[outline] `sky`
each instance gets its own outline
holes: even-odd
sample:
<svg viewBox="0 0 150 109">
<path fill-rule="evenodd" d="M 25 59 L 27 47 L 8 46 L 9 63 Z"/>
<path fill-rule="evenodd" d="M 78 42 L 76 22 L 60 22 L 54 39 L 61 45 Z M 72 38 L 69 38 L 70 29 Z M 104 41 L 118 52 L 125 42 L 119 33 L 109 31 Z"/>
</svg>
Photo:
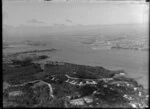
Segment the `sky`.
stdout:
<svg viewBox="0 0 150 109">
<path fill-rule="evenodd" d="M 139 24 L 148 23 L 149 9 L 148 3 L 134 3 L 112 2 L 99 2 L 94 3 L 88 2 L 42 2 L 34 0 L 32 0 L 32 2 L 19 1 L 11 0 L 3 0 L 3 5 L 2 3 L 3 9 L 3 24 L 15 26 L 25 25 L 40 26 L 47 25 L 51 26 L 62 25 L 99 25 L 120 24 Z"/>
</svg>

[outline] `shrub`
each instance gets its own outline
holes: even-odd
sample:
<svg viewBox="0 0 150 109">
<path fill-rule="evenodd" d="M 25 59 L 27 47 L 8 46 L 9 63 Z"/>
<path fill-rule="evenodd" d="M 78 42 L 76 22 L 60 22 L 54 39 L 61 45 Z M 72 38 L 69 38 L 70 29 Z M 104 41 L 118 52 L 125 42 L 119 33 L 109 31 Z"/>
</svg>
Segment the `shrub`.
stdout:
<svg viewBox="0 0 150 109">
<path fill-rule="evenodd" d="M 30 65 L 32 61 L 32 60 L 28 58 L 24 60 L 12 60 L 13 62 L 13 64 L 17 65 L 26 66 Z"/>
<path fill-rule="evenodd" d="M 45 55 L 44 55 L 39 56 L 40 59 L 45 59 L 49 57 Z"/>
</svg>

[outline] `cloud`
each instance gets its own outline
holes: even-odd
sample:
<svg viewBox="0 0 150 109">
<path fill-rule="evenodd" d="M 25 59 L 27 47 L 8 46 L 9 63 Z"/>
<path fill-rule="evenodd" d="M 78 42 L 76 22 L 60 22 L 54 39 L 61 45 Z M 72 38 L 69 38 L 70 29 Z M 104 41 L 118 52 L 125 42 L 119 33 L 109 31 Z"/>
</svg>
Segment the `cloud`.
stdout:
<svg viewBox="0 0 150 109">
<path fill-rule="evenodd" d="M 72 20 L 68 19 L 66 19 L 67 24 L 68 23 L 72 23 Z"/>
<path fill-rule="evenodd" d="M 38 19 L 32 19 L 28 21 L 27 22 L 27 23 L 38 24 L 45 24 L 45 22 L 37 20 Z"/>
<path fill-rule="evenodd" d="M 8 17 L 7 13 L 4 11 L 3 10 L 2 15 L 3 19 L 7 19 Z"/>
<path fill-rule="evenodd" d="M 52 0 L 43 0 L 46 1 L 54 1 Z"/>
</svg>

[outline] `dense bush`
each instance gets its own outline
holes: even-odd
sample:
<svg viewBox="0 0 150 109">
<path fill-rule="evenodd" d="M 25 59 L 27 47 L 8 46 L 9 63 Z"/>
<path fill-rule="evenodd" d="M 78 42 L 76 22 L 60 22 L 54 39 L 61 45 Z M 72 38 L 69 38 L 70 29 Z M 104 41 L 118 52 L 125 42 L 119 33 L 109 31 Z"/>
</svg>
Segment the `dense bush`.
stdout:
<svg viewBox="0 0 150 109">
<path fill-rule="evenodd" d="M 45 59 L 49 57 L 45 55 L 44 55 L 39 56 L 40 59 Z"/>
<path fill-rule="evenodd" d="M 24 60 L 12 60 L 13 64 L 16 65 L 27 66 L 33 63 L 31 63 L 32 61 L 32 60 L 28 58 Z"/>
<path fill-rule="evenodd" d="M 91 85 L 86 85 L 81 87 L 80 87 L 79 91 L 82 97 L 83 96 L 87 96 L 92 94 L 94 90 L 95 92 L 96 89 L 97 88 Z"/>
<path fill-rule="evenodd" d="M 56 75 L 57 80 L 58 78 L 58 83 L 61 84 L 68 79 L 67 78 L 64 74 L 59 73 L 61 74 Z"/>
<path fill-rule="evenodd" d="M 41 72 L 41 70 L 40 65 L 36 64 L 31 64 L 27 66 L 13 67 L 11 67 L 7 66 L 7 70 L 6 68 L 3 72 L 3 78 L 5 81 L 9 81 L 11 83 L 17 83 L 15 84 L 20 83 L 26 81 L 30 81 L 36 79 L 35 74 L 38 74 L 36 73 Z"/>
<path fill-rule="evenodd" d="M 78 70 L 75 76 L 79 78 L 92 79 L 96 79 L 97 77 L 95 76 L 97 75 L 87 70 L 82 69 L 78 69 Z"/>
<path fill-rule="evenodd" d="M 47 103 L 45 107 L 59 108 L 64 108 L 65 106 L 64 107 L 64 102 L 65 102 L 63 98 L 59 98 L 58 100 L 58 98 L 54 98 L 54 99 L 48 102 Z"/>
</svg>

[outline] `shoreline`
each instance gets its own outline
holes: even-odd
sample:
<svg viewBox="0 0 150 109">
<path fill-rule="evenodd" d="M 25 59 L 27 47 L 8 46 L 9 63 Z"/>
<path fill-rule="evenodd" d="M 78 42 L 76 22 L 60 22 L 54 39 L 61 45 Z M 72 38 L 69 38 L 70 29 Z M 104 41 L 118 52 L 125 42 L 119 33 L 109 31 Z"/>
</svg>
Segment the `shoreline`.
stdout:
<svg viewBox="0 0 150 109">
<path fill-rule="evenodd" d="M 92 64 L 91 62 L 87 62 L 85 65 L 85 62 L 81 62 L 83 63 L 77 61 L 77 60 L 75 61 L 67 59 L 65 58 L 66 57 L 62 58 L 56 55 L 55 57 L 55 52 L 53 55 L 53 53 L 49 55 L 48 56 L 52 57 L 47 60 L 51 61 L 54 61 L 65 62 L 74 64 L 81 65 L 94 66 L 92 67 L 97 66 L 101 66 L 106 69 L 115 71 L 118 70 L 122 70 L 126 72 L 127 72 L 128 75 L 133 78 L 138 78 L 142 76 L 142 78 L 141 78 L 135 81 L 139 82 L 138 83 L 143 85 L 143 87 L 148 89 L 149 88 L 147 83 L 146 83 L 142 81 L 146 79 L 145 77 L 147 76 L 143 76 L 140 74 L 140 76 L 138 76 L 135 74 L 133 73 L 136 71 L 131 72 L 133 71 L 130 72 L 130 68 L 129 71 L 128 71 L 121 67 L 118 67 L 111 65 L 112 66 L 108 65 L 101 65 L 101 63 L 97 63 L 96 61 L 94 65 L 94 63 Z M 44 53 L 46 55 L 48 54 L 45 52 L 51 52 L 56 51 L 59 49 L 52 48 L 51 49 L 47 49 L 35 50 L 31 50 L 23 51 L 15 53 L 9 54 L 10 58 L 12 54 L 12 56 L 18 55 L 25 54 L 36 53 L 34 54 L 39 53 L 39 54 Z"/>
</svg>

